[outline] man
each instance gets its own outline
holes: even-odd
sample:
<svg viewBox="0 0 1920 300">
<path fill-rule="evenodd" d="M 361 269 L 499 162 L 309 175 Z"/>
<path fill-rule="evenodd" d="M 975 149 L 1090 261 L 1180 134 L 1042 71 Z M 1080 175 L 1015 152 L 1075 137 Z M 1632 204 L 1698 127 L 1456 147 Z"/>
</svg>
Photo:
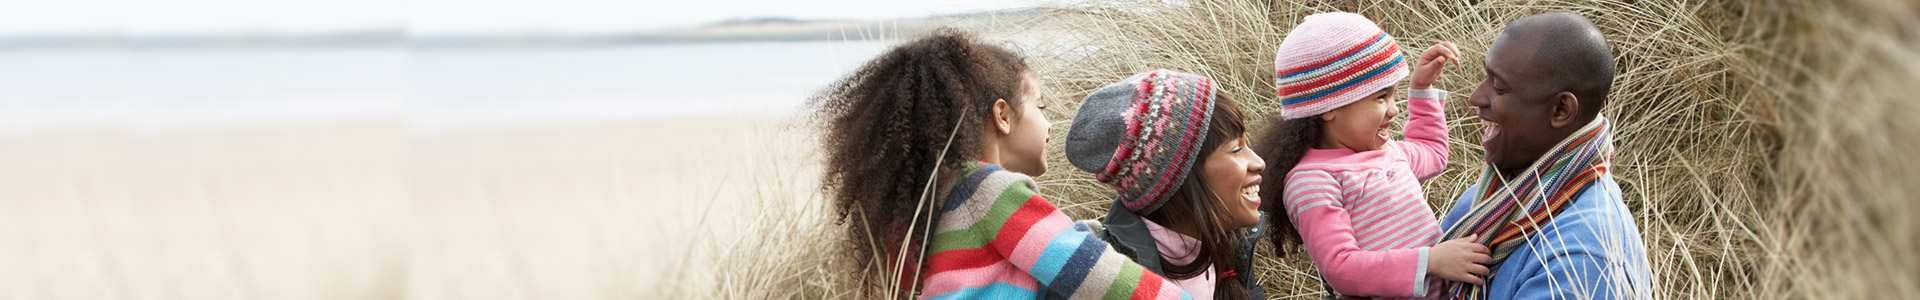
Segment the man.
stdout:
<svg viewBox="0 0 1920 300">
<path fill-rule="evenodd" d="M 1446 240 L 1479 234 L 1479 241 L 1494 250 L 1486 285 L 1451 283 L 1445 288 L 1454 295 L 1492 299 L 1620 299 L 1651 298 L 1651 280 L 1644 245 L 1620 189 L 1607 172 L 1612 154 L 1610 122 L 1600 114 L 1611 86 L 1615 65 L 1602 32 L 1584 17 L 1563 12 L 1529 16 L 1512 22 L 1496 37 L 1485 59 L 1486 77 L 1470 96 L 1469 103 L 1477 108 L 1479 117 L 1489 124 L 1482 139 L 1488 166 L 1478 183 L 1466 191 L 1442 221 Z"/>
</svg>

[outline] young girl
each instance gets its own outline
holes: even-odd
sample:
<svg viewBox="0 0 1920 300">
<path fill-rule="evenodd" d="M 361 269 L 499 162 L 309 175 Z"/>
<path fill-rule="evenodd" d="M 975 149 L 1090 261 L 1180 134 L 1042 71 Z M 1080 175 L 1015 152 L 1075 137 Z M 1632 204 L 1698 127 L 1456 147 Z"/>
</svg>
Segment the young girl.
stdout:
<svg viewBox="0 0 1920 300">
<path fill-rule="evenodd" d="M 1409 94 L 1409 116 L 1403 132 L 1408 141 L 1390 141 L 1388 127 L 1399 112 L 1392 98 L 1395 84 L 1408 74 L 1395 40 L 1367 18 L 1352 13 L 1326 13 L 1309 16 L 1282 41 L 1276 61 L 1277 90 L 1282 104 L 1281 120 L 1271 120 L 1259 139 L 1261 156 L 1276 164 L 1264 175 L 1286 179 L 1262 185 L 1262 197 L 1281 200 L 1262 207 L 1269 215 L 1286 216 L 1273 224 L 1275 249 L 1287 249 L 1288 243 L 1302 243 L 1334 297 L 1350 296 L 1434 298 L 1441 279 L 1479 284 L 1489 257 L 1486 248 L 1462 238 L 1435 244 L 1441 229 L 1418 184 L 1444 171 L 1448 154 L 1448 135 L 1441 109 L 1446 91 L 1429 88 L 1447 62 L 1457 62 L 1456 50 L 1447 42 L 1428 48 L 1419 58 Z"/>
<path fill-rule="evenodd" d="M 821 138 L 825 157 L 823 191 L 827 192 L 847 231 L 846 252 L 855 264 L 854 274 L 868 289 L 896 287 L 929 299 L 1036 299 L 1044 294 L 1076 299 L 1099 298 L 1191 299 L 1173 284 L 1134 263 L 1082 228 L 1076 231 L 1074 223 L 1041 196 L 1031 177 L 1045 173 L 1045 144 L 1049 124 L 1042 114 L 1036 78 L 1020 58 L 1005 49 L 982 43 L 952 29 L 943 29 L 888 51 L 822 93 L 809 104 L 825 132 Z"/>
<path fill-rule="evenodd" d="M 1096 174 L 1096 179 L 1119 192 L 1100 231 L 1101 237 L 1149 270 L 1168 277 L 1197 299 L 1265 299 L 1261 289 L 1250 275 L 1252 247 L 1259 231 L 1243 231 L 1260 223 L 1259 198 L 1252 192 L 1261 180 L 1264 162 L 1246 147 L 1242 114 L 1232 99 L 1215 91 L 1212 79 L 1203 76 L 1158 69 L 1133 76 L 1093 92 L 1080 105 L 1066 139 L 1067 158 L 1077 169 Z"/>
</svg>

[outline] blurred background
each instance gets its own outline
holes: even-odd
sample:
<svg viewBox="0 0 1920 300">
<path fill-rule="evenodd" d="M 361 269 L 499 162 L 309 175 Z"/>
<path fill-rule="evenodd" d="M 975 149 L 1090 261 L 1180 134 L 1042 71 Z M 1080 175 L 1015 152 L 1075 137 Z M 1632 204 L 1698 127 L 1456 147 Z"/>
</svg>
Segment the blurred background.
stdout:
<svg viewBox="0 0 1920 300">
<path fill-rule="evenodd" d="M 661 296 L 660 280 L 678 262 L 694 259 L 695 242 L 714 243 L 741 236 L 742 210 L 768 193 L 811 193 L 806 138 L 782 129 L 810 93 L 881 51 L 902 31 L 1024 5 L 1013 1 L 797 1 L 407 0 L 0 1 L 0 221 L 0 299 L 635 299 Z"/>
</svg>

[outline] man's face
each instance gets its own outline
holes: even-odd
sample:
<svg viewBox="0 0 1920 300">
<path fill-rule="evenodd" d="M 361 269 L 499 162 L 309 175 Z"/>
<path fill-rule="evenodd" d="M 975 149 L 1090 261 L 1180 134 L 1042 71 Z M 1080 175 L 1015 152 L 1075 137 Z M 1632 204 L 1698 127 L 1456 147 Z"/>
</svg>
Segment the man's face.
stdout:
<svg viewBox="0 0 1920 300">
<path fill-rule="evenodd" d="M 1533 59 L 1535 44 L 1502 36 L 1491 45 L 1485 61 L 1485 78 L 1472 92 L 1468 102 L 1478 109 L 1478 116 L 1487 123 L 1482 139 L 1488 164 L 1500 171 L 1503 178 L 1512 178 L 1565 137 L 1566 133 L 1553 127 L 1550 120 L 1554 112 L 1550 101 L 1559 92 L 1541 70 L 1548 67 Z"/>
</svg>

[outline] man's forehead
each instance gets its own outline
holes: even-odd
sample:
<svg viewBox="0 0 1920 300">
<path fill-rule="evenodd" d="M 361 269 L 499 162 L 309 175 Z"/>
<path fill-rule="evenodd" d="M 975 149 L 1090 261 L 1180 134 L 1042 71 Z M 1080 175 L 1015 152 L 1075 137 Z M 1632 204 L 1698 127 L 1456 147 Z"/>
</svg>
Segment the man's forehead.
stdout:
<svg viewBox="0 0 1920 300">
<path fill-rule="evenodd" d="M 1485 67 L 1508 80 L 1533 73 L 1533 59 L 1536 54 L 1537 43 L 1528 38 L 1503 32 L 1495 40 L 1490 46 L 1486 57 L 1483 62 Z"/>
</svg>

